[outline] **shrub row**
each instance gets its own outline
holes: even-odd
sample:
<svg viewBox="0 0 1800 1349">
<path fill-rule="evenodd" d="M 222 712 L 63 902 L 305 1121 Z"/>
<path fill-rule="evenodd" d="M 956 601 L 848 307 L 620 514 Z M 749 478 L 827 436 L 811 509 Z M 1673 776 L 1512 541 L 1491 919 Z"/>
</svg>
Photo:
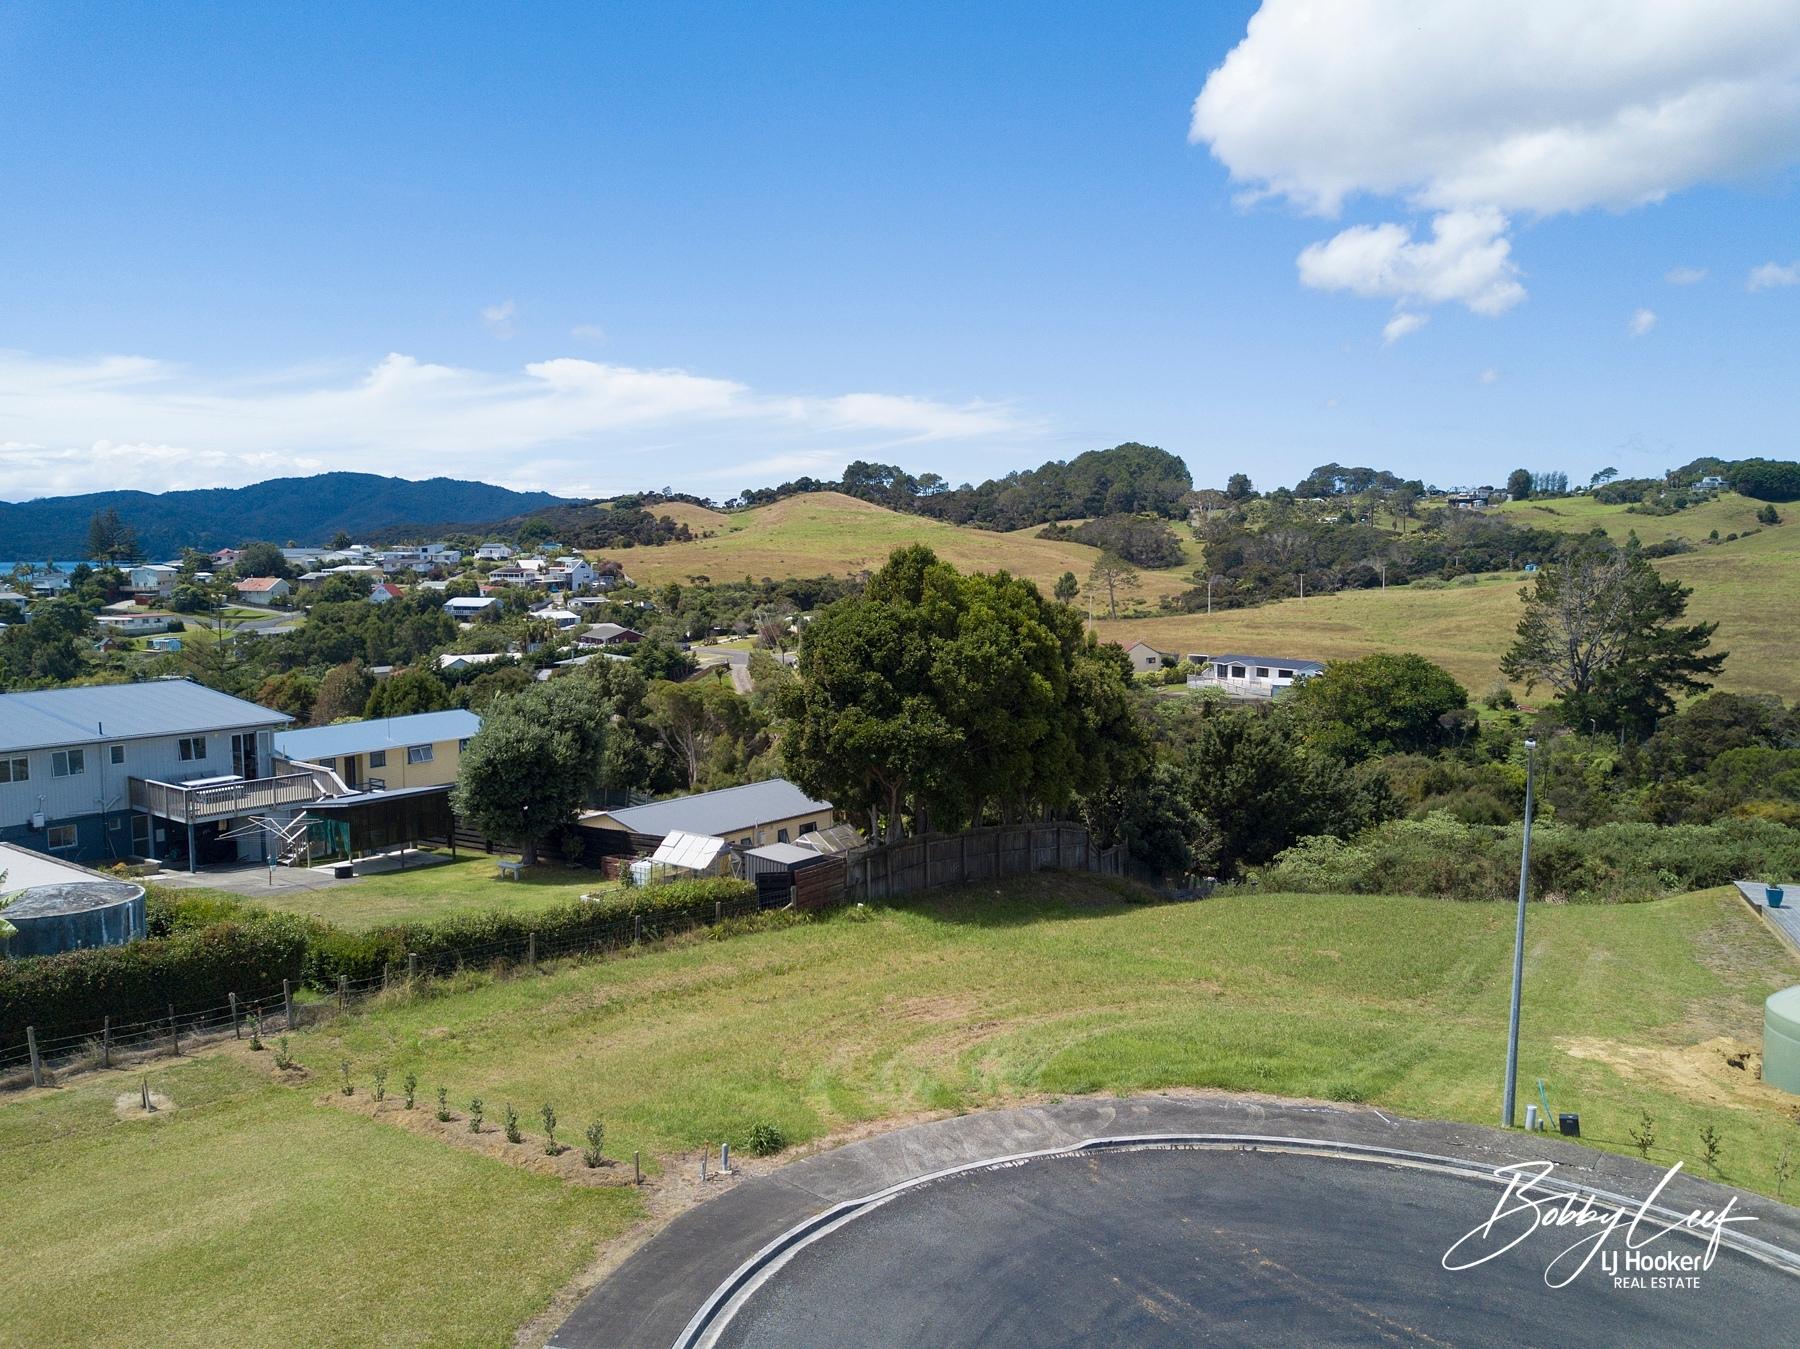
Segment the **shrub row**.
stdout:
<svg viewBox="0 0 1800 1349">
<path fill-rule="evenodd" d="M 225 1005 L 231 992 L 250 997 L 279 989 L 283 979 L 300 979 L 314 925 L 287 915 L 265 915 L 246 922 L 228 921 L 119 946 L 95 948 L 54 956 L 0 962 L 0 1052 L 23 1046 L 27 1024 L 36 1027 L 40 1039 L 99 1030 L 102 1016 L 111 1016 L 115 1027 L 165 1016 L 171 1004 L 183 1012 Z"/>
<path fill-rule="evenodd" d="M 1587 829 L 1551 822 L 1534 826 L 1530 886 L 1532 897 L 1598 902 L 1630 902 L 1747 879 L 1800 877 L 1800 831 L 1766 819 L 1729 818 L 1711 824 L 1663 826 L 1640 823 L 1613 823 Z M 1264 888 L 1308 892 L 1421 895 L 1474 900 L 1505 899 L 1516 895 L 1521 844 L 1520 827 L 1465 824 L 1444 811 L 1421 818 L 1390 821 L 1347 841 L 1326 837 L 1311 837 L 1278 855 L 1259 875 Z"/>
<path fill-rule="evenodd" d="M 707 878 L 634 888 L 593 901 L 580 901 L 530 913 L 493 911 L 436 921 L 395 925 L 359 934 L 319 925 L 307 955 L 305 978 L 321 991 L 334 988 L 340 975 L 356 981 L 380 977 L 387 967 L 403 968 L 409 954 L 417 954 L 423 970 L 443 970 L 465 961 L 480 962 L 502 954 L 522 954 L 533 931 L 543 952 L 596 942 L 630 931 L 633 918 L 641 920 L 641 934 L 647 941 L 712 919 L 717 905 L 728 909 L 756 896 L 754 884 L 729 878 Z"/>
</svg>

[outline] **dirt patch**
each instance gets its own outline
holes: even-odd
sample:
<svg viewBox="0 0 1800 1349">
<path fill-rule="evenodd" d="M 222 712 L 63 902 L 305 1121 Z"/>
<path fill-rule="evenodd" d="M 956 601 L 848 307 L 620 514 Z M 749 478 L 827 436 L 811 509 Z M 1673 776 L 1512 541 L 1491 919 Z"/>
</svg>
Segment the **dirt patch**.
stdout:
<svg viewBox="0 0 1800 1349">
<path fill-rule="evenodd" d="M 1720 1106 L 1752 1105 L 1780 1110 L 1800 1118 L 1800 1105 L 1792 1095 L 1760 1081 L 1761 1050 L 1751 1043 L 1726 1036 L 1716 1036 L 1697 1044 L 1681 1047 L 1638 1046 L 1594 1038 L 1562 1040 L 1561 1047 L 1574 1058 L 1607 1064 L 1627 1080 L 1649 1081 L 1691 1101 Z"/>
<path fill-rule="evenodd" d="M 142 1091 L 121 1092 L 114 1097 L 113 1112 L 119 1119 L 129 1121 L 143 1121 L 152 1120 L 174 1112 L 177 1108 L 171 1098 L 160 1092 L 150 1091 L 149 1097 L 152 1108 L 149 1112 L 144 1109 Z"/>
</svg>

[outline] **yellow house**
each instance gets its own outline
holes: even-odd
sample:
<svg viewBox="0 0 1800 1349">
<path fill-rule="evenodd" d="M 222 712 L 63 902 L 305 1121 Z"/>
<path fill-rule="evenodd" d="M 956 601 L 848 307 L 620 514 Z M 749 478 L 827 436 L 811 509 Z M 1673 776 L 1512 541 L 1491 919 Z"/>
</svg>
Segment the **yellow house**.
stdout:
<svg viewBox="0 0 1800 1349">
<path fill-rule="evenodd" d="M 480 728 L 480 716 L 465 710 L 452 710 L 375 719 L 277 733 L 273 738 L 274 757 L 279 761 L 302 762 L 333 770 L 353 790 L 381 788 L 391 790 L 455 783 L 460 766 L 461 751 Z"/>
</svg>

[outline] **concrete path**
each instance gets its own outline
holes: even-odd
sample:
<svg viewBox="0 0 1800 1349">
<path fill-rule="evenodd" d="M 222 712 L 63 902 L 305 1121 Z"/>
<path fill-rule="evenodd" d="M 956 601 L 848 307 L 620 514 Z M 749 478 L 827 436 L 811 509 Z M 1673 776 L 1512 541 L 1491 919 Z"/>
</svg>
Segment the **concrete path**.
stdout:
<svg viewBox="0 0 1800 1349">
<path fill-rule="evenodd" d="M 794 1227 L 893 1186 L 968 1164 L 1076 1145 L 1094 1138 L 1149 1135 L 1250 1135 L 1402 1150 L 1465 1160 L 1486 1169 L 1511 1162 L 1555 1161 L 1559 1179 L 1638 1200 L 1651 1195 L 1665 1169 L 1540 1134 L 1396 1118 L 1376 1109 L 1209 1096 L 1089 1098 L 961 1116 L 907 1128 L 804 1159 L 765 1175 L 739 1181 L 716 1198 L 684 1214 L 644 1245 L 580 1303 L 550 1341 L 560 1349 L 674 1345 L 696 1312 L 748 1261 Z M 1660 1202 L 1685 1211 L 1690 1207 L 1717 1209 L 1737 1194 L 1737 1211 L 1759 1219 L 1742 1228 L 1764 1242 L 1800 1253 L 1800 1210 L 1689 1177 L 1684 1171 L 1662 1190 Z M 1471 1212 L 1470 1227 L 1486 1214 Z"/>
</svg>

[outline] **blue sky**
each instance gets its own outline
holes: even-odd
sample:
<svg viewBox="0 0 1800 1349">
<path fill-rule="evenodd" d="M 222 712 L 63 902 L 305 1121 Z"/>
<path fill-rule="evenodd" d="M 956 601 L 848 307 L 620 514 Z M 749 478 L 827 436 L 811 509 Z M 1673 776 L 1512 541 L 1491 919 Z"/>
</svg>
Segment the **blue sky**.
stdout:
<svg viewBox="0 0 1800 1349">
<path fill-rule="evenodd" d="M 1241 468 L 1269 487 L 1329 460 L 1380 464 L 1446 484 L 1495 479 L 1513 466 L 1649 473 L 1704 453 L 1794 456 L 1800 369 L 1800 29 L 1789 5 L 1753 3 L 1695 40 L 1696 6 L 1656 0 L 1593 9 L 1582 46 L 1557 33 L 1549 86 L 1529 40 L 1471 9 L 1449 29 L 1423 33 L 1379 0 L 1343 0 L 1326 23 L 1276 2 L 1215 86 L 1207 79 L 1244 40 L 1256 4 L 95 6 L 10 3 L 0 20 L 0 499 L 95 488 L 219 486 L 326 468 L 465 476 L 579 494 L 668 485 L 717 497 L 868 456 L 966 481 L 1134 438 L 1181 453 L 1204 484 Z M 1416 252 L 1440 220 L 1462 228 L 1468 247 Z M 1697 93 L 1722 86 L 1738 100 L 1693 111 Z"/>
</svg>

